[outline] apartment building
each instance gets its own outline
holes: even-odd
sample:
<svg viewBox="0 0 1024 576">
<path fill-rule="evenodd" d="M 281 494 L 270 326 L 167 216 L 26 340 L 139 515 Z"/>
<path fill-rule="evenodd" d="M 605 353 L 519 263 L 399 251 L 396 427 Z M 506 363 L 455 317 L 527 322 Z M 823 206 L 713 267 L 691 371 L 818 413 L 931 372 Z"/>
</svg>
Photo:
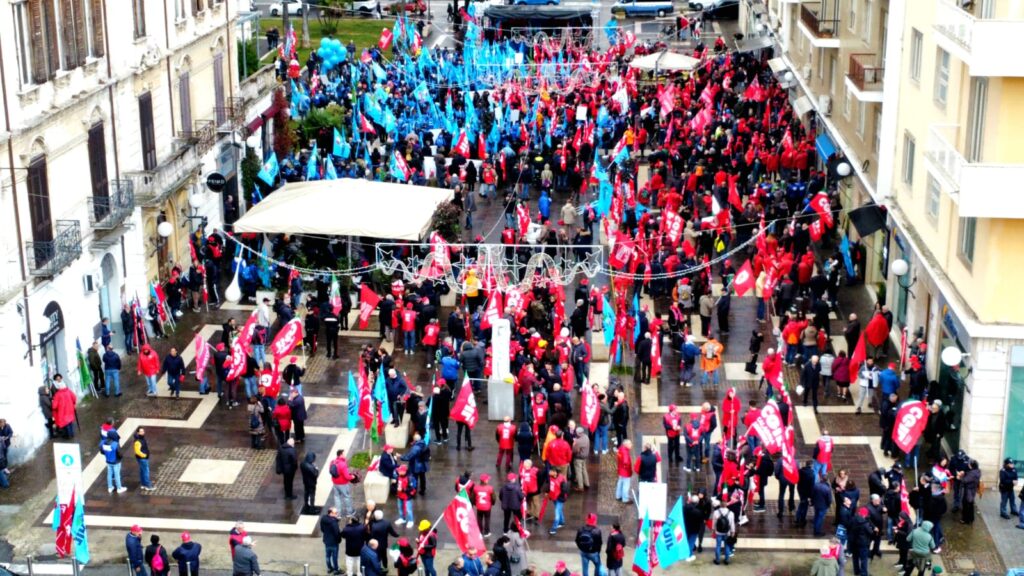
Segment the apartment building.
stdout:
<svg viewBox="0 0 1024 576">
<path fill-rule="evenodd" d="M 237 161 L 236 146 L 245 118 L 237 77 L 236 23 L 239 13 L 234 0 L 121 0 L 11 0 L 0 5 L 0 76 L 3 110 L 0 143 L 0 324 L 5 339 L 0 347 L 0 414 L 10 422 L 18 435 L 11 453 L 16 461 L 46 440 L 36 390 L 60 372 L 71 388 L 82 394 L 76 366 L 76 340 L 86 350 L 98 336 L 101 319 L 108 316 L 115 330 L 114 345 L 124 350 L 119 311 L 137 295 L 145 303 L 151 281 L 166 280 L 171 265 L 190 263 L 188 239 L 201 223 L 220 228 L 226 202 L 238 201 L 234 186 Z M 207 191 L 205 179 L 216 171 L 229 181 L 221 194 Z"/>
<path fill-rule="evenodd" d="M 908 263 L 908 272 L 901 277 L 889 276 L 889 301 L 901 324 L 922 331 L 931 350 L 929 372 L 936 379 L 954 430 L 945 437 L 951 449 L 962 448 L 979 461 L 987 477 L 992 478 L 1006 456 L 1024 461 L 1024 306 L 1018 296 L 1024 273 L 1024 196 L 1015 192 L 1024 178 L 1024 148 L 1021 144 L 1021 128 L 1024 124 L 1024 62 L 1012 49 L 1024 35 L 1024 4 L 1010 0 L 908 2 L 906 15 L 896 31 L 902 41 L 890 61 L 899 66 L 894 123 L 893 172 L 884 190 L 892 224 L 890 254 Z"/>
</svg>

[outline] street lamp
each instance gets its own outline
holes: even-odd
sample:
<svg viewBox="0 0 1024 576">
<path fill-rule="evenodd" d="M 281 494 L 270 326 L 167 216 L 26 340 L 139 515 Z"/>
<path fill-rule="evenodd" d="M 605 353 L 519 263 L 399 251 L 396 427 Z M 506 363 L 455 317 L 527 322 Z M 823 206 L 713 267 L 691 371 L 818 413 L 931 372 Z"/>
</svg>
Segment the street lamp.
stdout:
<svg viewBox="0 0 1024 576">
<path fill-rule="evenodd" d="M 837 174 L 841 177 L 846 177 L 850 175 L 852 168 L 850 164 L 844 161 L 837 164 L 836 169 Z"/>
<path fill-rule="evenodd" d="M 964 354 L 958 347 L 951 345 L 943 349 L 940 356 L 942 363 L 948 367 L 953 368 L 958 368 L 960 365 L 964 357 L 969 356 L 969 354 Z"/>
<path fill-rule="evenodd" d="M 890 265 L 890 270 L 896 277 L 897 283 L 901 289 L 912 296 L 916 297 L 910 288 L 916 283 L 916 276 L 912 277 L 908 283 L 904 280 L 910 271 L 910 267 L 908 262 L 901 258 L 897 258 Z"/>
<path fill-rule="evenodd" d="M 157 232 L 160 237 L 165 239 L 169 237 L 173 234 L 173 226 L 170 222 L 165 220 L 165 221 L 159 223 L 157 227 Z"/>
</svg>

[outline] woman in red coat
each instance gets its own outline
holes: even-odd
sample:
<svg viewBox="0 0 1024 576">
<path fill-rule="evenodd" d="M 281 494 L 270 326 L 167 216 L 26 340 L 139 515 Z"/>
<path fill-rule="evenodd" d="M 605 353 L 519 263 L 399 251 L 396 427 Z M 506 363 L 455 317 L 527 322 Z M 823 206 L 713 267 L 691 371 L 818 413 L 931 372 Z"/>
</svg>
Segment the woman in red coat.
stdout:
<svg viewBox="0 0 1024 576">
<path fill-rule="evenodd" d="M 275 429 L 275 434 L 278 440 L 279 445 L 283 444 L 288 440 L 290 433 L 292 422 L 291 410 L 284 399 L 278 401 L 277 405 L 272 412 L 272 417 L 276 424 Z"/>
<path fill-rule="evenodd" d="M 74 427 L 77 398 L 75 394 L 63 384 L 63 377 L 58 374 L 53 377 L 56 390 L 53 395 L 52 406 L 52 411 L 54 424 L 57 430 L 65 433 L 69 439 L 74 437 Z"/>
<path fill-rule="evenodd" d="M 738 422 L 740 418 L 740 402 L 736 394 L 736 387 L 730 387 L 722 403 L 722 419 L 723 437 L 728 440 L 732 440 L 736 432 Z"/>
</svg>

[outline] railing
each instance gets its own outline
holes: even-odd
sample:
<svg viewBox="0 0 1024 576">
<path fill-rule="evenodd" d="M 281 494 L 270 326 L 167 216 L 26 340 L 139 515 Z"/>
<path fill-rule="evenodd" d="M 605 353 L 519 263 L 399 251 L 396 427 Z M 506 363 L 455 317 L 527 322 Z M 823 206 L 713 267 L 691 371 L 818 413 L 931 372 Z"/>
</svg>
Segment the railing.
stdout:
<svg viewBox="0 0 1024 576">
<path fill-rule="evenodd" d="M 839 23 L 839 19 L 824 19 L 822 12 L 825 7 L 824 3 L 820 2 L 816 3 L 801 4 L 801 20 L 806 27 L 818 38 L 834 38 L 838 36 Z M 817 6 L 817 9 L 812 9 L 811 6 Z"/>
<path fill-rule="evenodd" d="M 30 275 L 37 277 L 50 277 L 58 274 L 82 254 L 82 245 L 80 223 L 76 220 L 56 220 L 56 233 L 53 240 L 47 241 L 31 241 L 26 243 L 29 271 Z"/>
<path fill-rule="evenodd" d="M 227 103 L 223 106 L 216 107 L 216 113 L 218 126 L 223 127 L 228 124 L 232 127 L 237 128 L 245 125 L 245 121 L 246 107 L 244 99 L 240 97 L 234 97 L 228 99 Z"/>
<path fill-rule="evenodd" d="M 118 226 L 134 209 L 135 205 L 133 185 L 132 180 L 123 179 L 110 181 L 110 196 L 95 196 L 87 198 L 90 226 L 95 229 L 109 230 Z"/>
<path fill-rule="evenodd" d="M 188 178 L 200 168 L 201 155 L 196 146 L 181 146 L 153 170 L 146 171 L 126 172 L 125 177 L 131 182 L 137 204 L 144 207 L 155 207 L 161 203 Z"/>
<path fill-rule="evenodd" d="M 951 1 L 945 0 L 937 2 L 934 28 L 969 52 L 972 44 L 974 26 L 977 20 L 973 15 L 961 8 Z"/>
<path fill-rule="evenodd" d="M 963 169 L 966 163 L 966 159 L 955 146 L 956 135 L 958 126 L 954 125 L 937 125 L 930 128 L 925 153 L 926 157 L 942 172 L 954 189 L 959 189 Z"/>
<path fill-rule="evenodd" d="M 268 94 L 277 83 L 274 64 L 267 64 L 257 70 L 240 82 L 239 93 L 244 102 L 250 103 Z"/>
<path fill-rule="evenodd" d="M 851 54 L 849 60 L 849 71 L 848 76 L 857 88 L 862 91 L 881 91 L 884 71 L 884 66 L 877 66 L 873 64 L 877 59 L 876 54 Z"/>
</svg>

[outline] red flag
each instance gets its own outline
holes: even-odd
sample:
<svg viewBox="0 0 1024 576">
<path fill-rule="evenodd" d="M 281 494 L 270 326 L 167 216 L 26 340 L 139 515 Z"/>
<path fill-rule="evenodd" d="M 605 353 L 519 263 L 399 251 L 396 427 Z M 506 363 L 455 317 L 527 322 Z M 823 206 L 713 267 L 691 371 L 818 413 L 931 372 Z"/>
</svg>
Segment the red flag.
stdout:
<svg viewBox="0 0 1024 576">
<path fill-rule="evenodd" d="M 374 417 L 373 412 L 373 404 L 371 390 L 368 382 L 361 367 L 358 383 L 360 396 L 359 401 L 359 414 L 363 421 L 365 431 L 372 427 Z"/>
<path fill-rule="evenodd" d="M 257 311 L 254 309 L 250 316 L 246 321 L 241 330 L 237 339 L 241 344 L 243 350 L 248 351 L 250 347 L 251 340 L 256 327 L 257 315 Z"/>
<path fill-rule="evenodd" d="M 364 283 L 361 286 L 359 316 L 359 326 L 360 330 L 365 330 L 368 326 L 369 320 L 373 310 L 376 308 L 380 300 L 380 296 L 370 288 L 368 284 Z M 380 322 L 384 323 L 385 319 L 381 317 Z"/>
<path fill-rule="evenodd" d="M 235 380 L 244 372 L 247 361 L 246 351 L 242 348 L 240 341 L 237 340 L 233 343 L 231 356 L 229 360 L 230 366 L 226 380 Z"/>
<path fill-rule="evenodd" d="M 519 233 L 521 236 L 525 236 L 531 221 L 528 209 L 525 204 L 520 204 L 516 209 L 517 221 L 519 229 Z"/>
<path fill-rule="evenodd" d="M 619 270 L 623 269 L 630 261 L 634 257 L 635 246 L 632 238 L 620 232 L 613 248 L 609 256 L 609 265 L 613 268 Z"/>
<path fill-rule="evenodd" d="M 810 201 L 811 208 L 820 216 L 826 227 L 831 228 L 834 222 L 830 203 L 828 196 L 825 192 L 818 192 Z"/>
<path fill-rule="evenodd" d="M 471 547 L 479 551 L 487 550 L 478 526 L 475 513 L 466 491 L 462 489 L 452 500 L 445 510 L 443 515 L 446 523 L 454 538 L 460 550 L 467 552 Z"/>
<path fill-rule="evenodd" d="M 393 35 L 392 31 L 386 28 L 383 28 L 378 41 L 378 47 L 383 51 L 387 50 L 391 44 L 393 39 Z"/>
<path fill-rule="evenodd" d="M 76 496 L 75 491 L 73 488 L 69 504 L 60 504 L 59 509 L 55 510 L 55 514 L 59 513 L 59 525 L 55 537 L 56 550 L 58 557 L 62 558 L 70 555 L 73 538 L 71 531 L 76 503 Z"/>
<path fill-rule="evenodd" d="M 486 145 L 484 137 L 483 137 L 482 133 L 478 135 L 478 158 L 483 159 L 487 156 L 486 149 Z"/>
<path fill-rule="evenodd" d="M 780 275 L 777 266 L 771 265 L 767 266 L 766 275 L 763 291 L 763 297 L 765 301 L 770 300 L 773 294 L 775 288 L 778 283 Z"/>
<path fill-rule="evenodd" d="M 663 212 L 664 218 L 663 223 L 666 235 L 673 247 L 677 246 L 682 236 L 683 220 L 679 214 L 671 210 Z"/>
<path fill-rule="evenodd" d="M 909 517 L 911 514 L 911 508 L 909 502 L 909 493 L 906 487 L 905 479 L 901 478 L 900 494 L 901 498 L 901 511 L 906 513 Z"/>
<path fill-rule="evenodd" d="M 301 319 L 295 318 L 287 323 L 279 332 L 271 344 L 270 349 L 276 361 L 278 361 L 293 350 L 294 346 L 303 338 L 303 328 Z"/>
<path fill-rule="evenodd" d="M 866 360 L 866 350 L 864 334 L 861 334 L 854 351 L 850 356 L 849 371 L 849 377 L 851 382 L 856 382 L 859 372 L 861 364 Z"/>
<path fill-rule="evenodd" d="M 741 297 L 755 286 L 756 281 L 753 274 L 751 264 L 749 258 L 741 267 L 734 278 L 733 283 L 736 295 Z"/>
<path fill-rule="evenodd" d="M 493 323 L 501 317 L 502 307 L 501 299 L 502 295 L 498 290 L 492 290 L 486 304 L 485 310 L 480 322 L 481 329 L 490 329 Z"/>
<path fill-rule="evenodd" d="M 596 392 L 591 384 L 585 381 L 582 392 L 581 413 L 581 420 L 582 426 L 592 432 L 596 430 L 598 424 L 600 413 L 599 403 Z"/>
<path fill-rule="evenodd" d="M 209 346 L 201 334 L 196 334 L 194 340 L 196 367 L 196 379 L 202 381 L 202 376 L 206 369 L 210 359 Z"/>
<path fill-rule="evenodd" d="M 902 403 L 897 413 L 895 426 L 893 427 L 892 438 L 901 451 L 908 453 L 913 449 L 926 426 L 929 414 L 925 402 L 918 400 Z"/>
<path fill-rule="evenodd" d="M 889 326 L 884 316 L 880 313 L 876 313 L 869 322 L 862 336 L 866 338 L 868 343 L 876 347 L 880 346 L 888 339 L 889 333 Z"/>
<path fill-rule="evenodd" d="M 795 456 L 795 434 L 792 426 L 787 426 L 785 430 L 785 440 L 782 444 L 782 456 L 783 472 L 786 479 L 793 484 L 797 484 L 799 480 L 799 471 Z"/>
<path fill-rule="evenodd" d="M 451 419 L 456 421 L 465 423 L 470 429 L 473 429 L 478 420 L 479 416 L 475 398 L 473 394 L 471 383 L 467 377 L 464 381 L 455 402 L 452 407 L 450 414 Z"/>
<path fill-rule="evenodd" d="M 470 154 L 470 147 L 467 136 L 464 130 L 460 132 L 460 133 L 456 144 L 452 151 L 455 153 L 459 154 L 465 158 L 468 158 Z"/>
<path fill-rule="evenodd" d="M 809 234 L 812 240 L 812 241 L 816 242 L 820 241 L 824 234 L 825 223 L 820 218 L 813 221 L 809 226 Z"/>
<path fill-rule="evenodd" d="M 738 185 L 739 175 L 730 175 L 728 178 L 728 202 L 739 211 L 743 211 L 743 206 L 741 197 L 738 191 Z"/>
<path fill-rule="evenodd" d="M 652 336 L 651 357 L 651 378 L 657 380 L 662 369 L 661 346 L 661 339 L 657 332 L 657 329 L 652 322 L 651 329 Z"/>
<path fill-rule="evenodd" d="M 769 400 L 762 409 L 758 418 L 751 426 L 755 432 L 762 441 L 766 450 L 773 454 L 780 451 L 785 440 L 784 437 L 785 429 L 777 403 L 773 400 Z"/>
</svg>

